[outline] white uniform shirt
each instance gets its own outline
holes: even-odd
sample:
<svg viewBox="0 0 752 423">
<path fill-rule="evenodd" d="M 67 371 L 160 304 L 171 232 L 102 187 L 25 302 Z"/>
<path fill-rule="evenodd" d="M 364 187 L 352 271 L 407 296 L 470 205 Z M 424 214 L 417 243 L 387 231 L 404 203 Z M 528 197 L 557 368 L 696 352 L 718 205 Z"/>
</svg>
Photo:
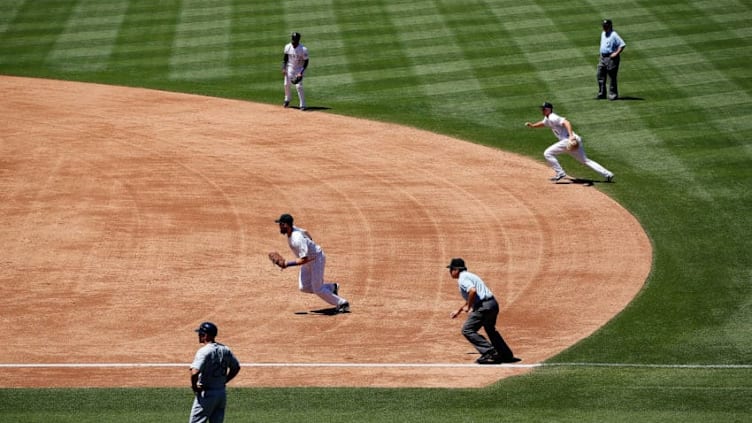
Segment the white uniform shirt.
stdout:
<svg viewBox="0 0 752 423">
<path fill-rule="evenodd" d="M 293 47 L 292 43 L 288 43 L 284 49 L 284 54 L 288 55 L 287 68 L 287 74 L 294 75 L 302 72 L 305 61 L 309 59 L 308 51 L 306 47 L 299 43 L 297 47 Z"/>
<path fill-rule="evenodd" d="M 308 257 L 315 260 L 322 251 L 321 247 L 313 241 L 305 230 L 294 226 L 290 237 L 288 237 L 288 245 L 295 256 L 299 258 Z"/>
<path fill-rule="evenodd" d="M 563 123 L 567 119 L 552 112 L 548 116 L 543 119 L 543 125 L 550 128 L 558 140 L 565 140 L 569 138 L 569 133 Z M 575 137 L 580 138 L 576 135 L 575 133 Z"/>
<path fill-rule="evenodd" d="M 459 289 L 463 299 L 467 300 L 471 288 L 475 288 L 476 292 L 476 302 L 492 298 L 493 294 L 480 277 L 468 271 L 463 271 L 459 273 L 458 282 Z"/>
<path fill-rule="evenodd" d="M 239 363 L 229 348 L 222 344 L 214 342 L 210 342 L 199 349 L 196 353 L 191 368 L 199 371 L 199 383 L 206 389 L 224 389 L 226 384 L 226 376 L 230 368 L 234 369 L 239 367 Z"/>
</svg>

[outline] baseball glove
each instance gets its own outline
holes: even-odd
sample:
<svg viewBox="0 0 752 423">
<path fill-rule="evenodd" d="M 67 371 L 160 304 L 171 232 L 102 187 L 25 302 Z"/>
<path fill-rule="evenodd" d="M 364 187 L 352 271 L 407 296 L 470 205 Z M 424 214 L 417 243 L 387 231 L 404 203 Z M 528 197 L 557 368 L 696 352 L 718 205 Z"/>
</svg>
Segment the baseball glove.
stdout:
<svg viewBox="0 0 752 423">
<path fill-rule="evenodd" d="M 273 252 L 268 253 L 268 256 L 272 263 L 282 269 L 286 268 L 286 262 L 283 256 L 277 252 L 275 251 Z"/>
<path fill-rule="evenodd" d="M 576 150 L 579 146 L 579 142 L 575 139 L 570 139 L 567 144 L 566 150 L 571 151 Z"/>
<path fill-rule="evenodd" d="M 291 83 L 295 85 L 299 84 L 303 79 L 303 75 L 301 74 L 299 74 L 291 79 Z"/>
</svg>

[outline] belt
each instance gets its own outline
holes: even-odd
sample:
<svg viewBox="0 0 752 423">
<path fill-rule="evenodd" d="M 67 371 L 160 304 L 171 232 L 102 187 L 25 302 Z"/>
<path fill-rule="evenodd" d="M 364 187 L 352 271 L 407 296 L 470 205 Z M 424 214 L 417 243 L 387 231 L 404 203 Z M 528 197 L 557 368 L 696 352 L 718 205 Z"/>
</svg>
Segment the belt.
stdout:
<svg viewBox="0 0 752 423">
<path fill-rule="evenodd" d="M 601 53 L 601 57 L 608 57 L 613 53 Z"/>
<path fill-rule="evenodd" d="M 472 310 L 475 311 L 484 303 L 488 301 L 495 300 L 495 299 L 493 296 L 488 298 L 476 301 L 477 302 L 473 305 Z"/>
</svg>

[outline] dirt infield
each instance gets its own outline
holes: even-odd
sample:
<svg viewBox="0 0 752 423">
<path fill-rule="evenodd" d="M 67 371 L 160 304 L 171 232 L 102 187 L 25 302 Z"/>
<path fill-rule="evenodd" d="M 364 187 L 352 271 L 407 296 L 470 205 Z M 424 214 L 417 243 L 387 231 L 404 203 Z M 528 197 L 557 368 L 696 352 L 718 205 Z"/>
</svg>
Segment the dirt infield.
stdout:
<svg viewBox="0 0 752 423">
<path fill-rule="evenodd" d="M 539 363 L 592 333 L 627 305 L 642 286 L 651 268 L 651 245 L 638 223 L 625 209 L 591 186 L 549 183 L 550 170 L 541 163 L 490 148 L 415 129 L 328 114 L 236 101 L 155 91 L 68 82 L 0 77 L 0 244 L 1 321 L 7 337 L 0 347 L 3 369 L 2 387 L 91 386 L 188 386 L 188 365 L 199 345 L 192 329 L 205 319 L 219 325 L 219 341 L 229 345 L 245 365 L 233 386 L 416 386 L 471 387 L 487 385 L 503 377 L 529 371 L 525 366 L 464 367 L 478 356 L 460 334 L 461 319 L 451 320 L 448 314 L 462 303 L 455 283 L 445 268 L 451 257 L 464 257 L 470 270 L 482 276 L 502 301 L 499 328 L 524 365 Z M 290 255 L 273 219 L 287 211 L 326 249 L 328 279 L 341 283 L 341 294 L 352 302 L 352 313 L 330 316 L 314 312 L 327 306 L 315 296 L 297 292 L 297 269 L 276 270 L 265 256 L 271 249 Z"/>
</svg>

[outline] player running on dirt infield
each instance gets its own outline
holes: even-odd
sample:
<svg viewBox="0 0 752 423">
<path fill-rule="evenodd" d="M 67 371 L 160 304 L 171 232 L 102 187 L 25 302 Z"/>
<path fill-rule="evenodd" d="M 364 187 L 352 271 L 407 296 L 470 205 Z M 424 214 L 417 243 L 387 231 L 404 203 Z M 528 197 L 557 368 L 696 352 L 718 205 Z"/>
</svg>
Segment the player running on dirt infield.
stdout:
<svg viewBox="0 0 752 423">
<path fill-rule="evenodd" d="M 313 241 L 311 236 L 306 230 L 293 225 L 294 219 L 290 214 L 282 214 L 275 222 L 279 224 L 280 233 L 287 236 L 289 248 L 295 256 L 294 260 L 286 261 L 279 253 L 273 252 L 269 254 L 269 258 L 282 269 L 293 266 L 300 266 L 299 279 L 299 291 L 306 293 L 314 293 L 328 303 L 334 306 L 337 313 L 344 313 L 349 312 L 350 305 L 347 300 L 339 296 L 339 283 L 324 283 L 324 277 L 326 258 L 323 249 Z"/>
</svg>

